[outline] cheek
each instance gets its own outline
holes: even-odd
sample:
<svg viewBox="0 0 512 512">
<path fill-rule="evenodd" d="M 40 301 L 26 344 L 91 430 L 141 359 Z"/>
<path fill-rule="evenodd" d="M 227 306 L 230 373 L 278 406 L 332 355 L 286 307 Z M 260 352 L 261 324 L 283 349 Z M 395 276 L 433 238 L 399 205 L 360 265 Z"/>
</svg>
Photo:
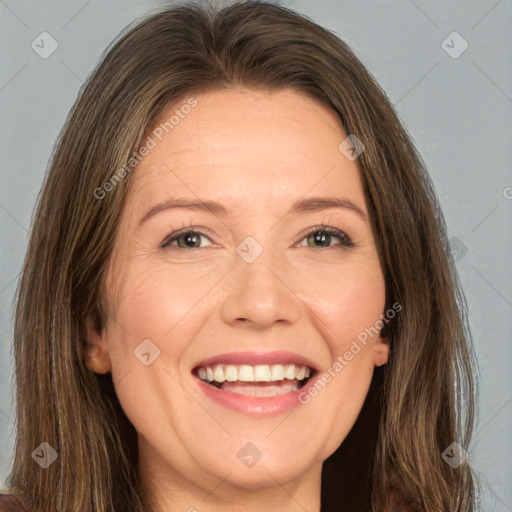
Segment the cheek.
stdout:
<svg viewBox="0 0 512 512">
<path fill-rule="evenodd" d="M 298 274 L 303 276 L 301 286 L 303 300 L 312 313 L 309 317 L 320 319 L 316 324 L 328 342 L 333 356 L 344 352 L 359 335 L 370 330 L 372 335 L 368 335 L 368 342 L 372 338 L 376 338 L 373 327 L 383 313 L 385 306 L 385 286 L 384 279 L 379 266 L 374 259 L 356 261 L 356 260 L 328 267 L 317 266 L 310 268 L 309 272 Z"/>
<path fill-rule="evenodd" d="M 141 259 L 131 265 L 130 270 L 123 276 L 124 281 L 116 291 L 117 300 L 114 315 L 110 322 L 108 336 L 109 352 L 112 363 L 112 376 L 118 398 L 126 415 L 139 433 L 151 437 L 156 432 L 165 437 L 175 431 L 179 417 L 167 414 L 169 410 L 182 410 L 185 397 L 178 382 L 182 380 L 179 363 L 198 326 L 194 316 L 193 306 L 198 302 L 203 286 L 195 287 L 185 286 L 184 280 L 155 265 L 144 265 Z"/>
<path fill-rule="evenodd" d="M 173 334 L 175 329 L 194 326 L 190 319 L 196 305 L 207 292 L 215 280 L 213 276 L 203 270 L 191 272 L 171 268 L 158 262 L 144 261 L 139 260 L 131 266 L 131 272 L 124 276 L 125 280 L 124 284 L 117 294 L 116 313 L 116 320 L 125 323 L 128 331 L 138 336 L 153 337 L 166 343 Z"/>
<path fill-rule="evenodd" d="M 122 282 L 117 285 L 114 317 L 110 323 L 108 340 L 114 381 L 123 377 L 128 371 L 134 376 L 146 368 L 140 360 L 141 355 L 150 352 L 150 361 L 156 353 L 155 365 L 164 366 L 175 374 L 180 373 L 180 362 L 204 324 L 210 312 L 205 310 L 209 303 L 208 293 L 218 280 L 219 271 L 203 266 L 196 266 L 178 271 L 162 262 L 149 259 L 145 257 L 135 258 L 128 267 L 129 270 L 122 275 Z M 147 371 L 142 373 L 141 386 L 146 386 L 153 376 L 152 372 Z"/>
<path fill-rule="evenodd" d="M 373 347 L 379 335 L 379 330 L 374 328 L 383 313 L 385 306 L 385 286 L 383 277 L 379 271 L 368 271 L 369 267 L 361 268 L 353 266 L 350 272 L 345 269 L 336 277 L 318 281 L 319 274 L 311 274 L 303 290 L 309 290 L 306 304 L 311 312 L 310 317 L 323 337 L 330 352 L 330 361 L 320 373 L 319 379 L 313 388 L 304 393 L 301 398 L 311 412 L 319 411 L 316 431 L 319 436 L 328 439 L 321 453 L 323 459 L 329 456 L 346 437 L 356 421 L 367 395 L 374 371 L 374 354 Z M 313 288 L 313 282 L 318 285 Z M 324 284 L 318 287 L 319 282 Z"/>
</svg>

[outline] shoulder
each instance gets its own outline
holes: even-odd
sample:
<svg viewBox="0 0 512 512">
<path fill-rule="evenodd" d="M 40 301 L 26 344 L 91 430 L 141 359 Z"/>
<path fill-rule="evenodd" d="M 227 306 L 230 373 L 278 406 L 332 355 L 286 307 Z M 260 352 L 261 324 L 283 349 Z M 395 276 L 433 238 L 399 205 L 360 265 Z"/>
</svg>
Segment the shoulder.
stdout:
<svg viewBox="0 0 512 512">
<path fill-rule="evenodd" d="M 26 512 L 26 509 L 22 505 L 18 498 L 12 494 L 0 494 L 0 512 Z"/>
</svg>

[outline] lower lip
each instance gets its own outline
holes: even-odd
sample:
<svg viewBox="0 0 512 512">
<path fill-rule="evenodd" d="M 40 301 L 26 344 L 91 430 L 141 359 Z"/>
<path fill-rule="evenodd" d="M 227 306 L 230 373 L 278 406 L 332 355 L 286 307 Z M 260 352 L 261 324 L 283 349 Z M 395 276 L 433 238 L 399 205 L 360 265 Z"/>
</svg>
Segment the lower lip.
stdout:
<svg viewBox="0 0 512 512">
<path fill-rule="evenodd" d="M 220 389 L 208 384 L 198 377 L 195 377 L 202 392 L 210 399 L 230 409 L 253 416 L 261 417 L 266 416 L 272 416 L 288 412 L 302 404 L 299 400 L 299 394 L 306 392 L 310 386 L 314 385 L 315 377 L 311 377 L 304 386 L 296 391 L 272 397 L 262 397 L 248 396 L 230 391 Z"/>
</svg>

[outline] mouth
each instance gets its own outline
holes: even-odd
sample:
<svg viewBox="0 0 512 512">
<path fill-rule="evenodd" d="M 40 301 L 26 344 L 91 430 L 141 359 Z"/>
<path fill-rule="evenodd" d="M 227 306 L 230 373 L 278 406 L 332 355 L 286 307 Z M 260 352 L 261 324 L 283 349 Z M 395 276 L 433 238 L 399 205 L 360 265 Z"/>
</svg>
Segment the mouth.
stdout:
<svg viewBox="0 0 512 512">
<path fill-rule="evenodd" d="M 246 364 L 220 364 L 202 365 L 195 368 L 192 373 L 197 377 L 210 386 L 220 390 L 252 397 L 275 397 L 296 392 L 306 385 L 316 372 L 312 367 L 302 364 L 289 363 L 281 364 L 258 364 L 254 365 Z"/>
</svg>

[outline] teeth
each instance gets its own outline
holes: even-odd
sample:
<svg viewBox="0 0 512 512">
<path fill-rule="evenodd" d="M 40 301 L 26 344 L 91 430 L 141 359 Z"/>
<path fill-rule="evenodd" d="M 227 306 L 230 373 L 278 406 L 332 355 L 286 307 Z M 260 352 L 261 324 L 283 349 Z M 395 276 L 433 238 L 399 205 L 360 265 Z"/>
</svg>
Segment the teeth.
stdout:
<svg viewBox="0 0 512 512">
<path fill-rule="evenodd" d="M 273 365 L 216 365 L 212 367 L 200 367 L 197 373 L 199 378 L 207 382 L 214 382 L 222 383 L 226 381 L 231 382 L 241 381 L 242 382 L 267 382 L 282 381 L 286 379 L 291 381 L 296 380 L 302 380 L 310 376 L 312 370 L 308 367 L 303 365 L 287 364 L 277 364 Z"/>
<path fill-rule="evenodd" d="M 272 365 L 271 370 L 271 380 L 274 381 L 280 381 L 284 379 L 284 369 L 282 365 Z"/>
<path fill-rule="evenodd" d="M 292 380 L 295 379 L 295 365 L 293 364 L 288 364 L 290 365 L 285 365 L 284 370 L 284 374 L 286 379 Z"/>
<path fill-rule="evenodd" d="M 258 382 L 268 382 L 272 380 L 271 377 L 271 373 L 270 366 L 266 365 L 256 365 L 254 368 L 254 380 Z"/>
<path fill-rule="evenodd" d="M 224 369 L 221 365 L 217 365 L 214 370 L 213 373 L 213 380 L 214 380 L 221 383 L 225 381 Z"/>
<path fill-rule="evenodd" d="M 238 380 L 245 382 L 253 382 L 254 380 L 254 370 L 252 366 L 248 365 L 240 365 L 238 368 Z"/>
<path fill-rule="evenodd" d="M 226 369 L 225 374 L 226 380 L 230 382 L 234 382 L 239 379 L 238 378 L 238 374 L 237 369 L 232 365 L 228 365 Z"/>
</svg>

